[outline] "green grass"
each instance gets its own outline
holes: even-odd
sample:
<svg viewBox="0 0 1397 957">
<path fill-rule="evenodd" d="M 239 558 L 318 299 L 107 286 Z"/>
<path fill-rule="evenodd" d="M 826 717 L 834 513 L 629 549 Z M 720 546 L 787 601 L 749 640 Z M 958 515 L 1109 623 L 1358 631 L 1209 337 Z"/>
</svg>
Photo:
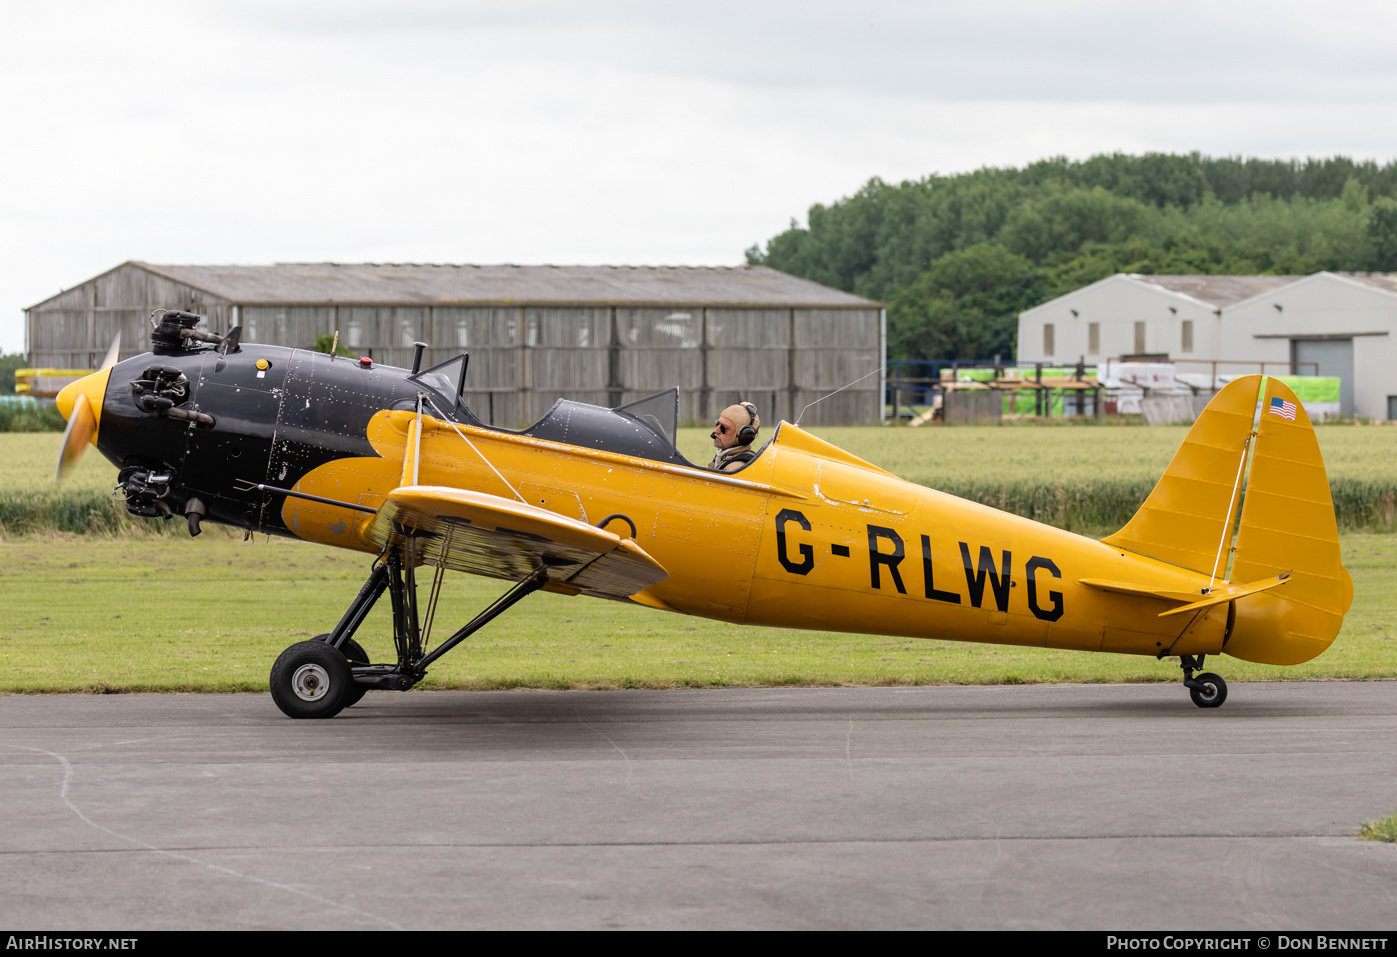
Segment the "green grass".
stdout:
<svg viewBox="0 0 1397 957">
<path fill-rule="evenodd" d="M 1363 824 L 1357 836 L 1359 840 L 1376 841 L 1391 843 L 1397 843 L 1397 812 L 1383 818 Z"/>
<path fill-rule="evenodd" d="M 248 543 L 210 534 L 198 538 L 52 535 L 17 538 L 0 545 L 0 692 L 187 691 L 264 691 L 270 664 L 285 646 L 330 630 L 368 573 L 368 557 L 303 543 L 259 538 Z M 443 659 L 425 681 L 426 688 L 647 688 L 760 685 L 876 685 L 1179 681 L 1177 664 L 1141 657 L 737 626 L 611 602 L 541 593 L 527 599 Z M 1229 680 L 1397 678 L 1397 534 L 1345 534 L 1341 544 L 1355 583 L 1355 603 L 1334 646 L 1314 661 L 1291 668 L 1256 665 L 1225 657 L 1208 662 Z M 449 574 L 438 618 L 442 638 L 504 590 L 504 583 Z M 377 658 L 389 656 L 387 600 L 366 621 L 358 637 Z"/>
</svg>

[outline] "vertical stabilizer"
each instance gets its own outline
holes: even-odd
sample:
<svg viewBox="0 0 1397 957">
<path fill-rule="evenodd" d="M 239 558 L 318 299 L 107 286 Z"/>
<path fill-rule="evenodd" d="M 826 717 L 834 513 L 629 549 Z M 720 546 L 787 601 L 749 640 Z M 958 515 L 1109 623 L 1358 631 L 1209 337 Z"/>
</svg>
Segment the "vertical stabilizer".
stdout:
<svg viewBox="0 0 1397 957">
<path fill-rule="evenodd" d="M 1246 376 L 1229 383 L 1212 399 L 1191 428 L 1166 471 L 1137 513 L 1120 531 L 1101 540 L 1107 544 L 1210 575 L 1218 559 L 1220 545 L 1230 544 L 1232 519 L 1235 514 L 1249 436 L 1255 419 L 1261 376 Z"/>
</svg>

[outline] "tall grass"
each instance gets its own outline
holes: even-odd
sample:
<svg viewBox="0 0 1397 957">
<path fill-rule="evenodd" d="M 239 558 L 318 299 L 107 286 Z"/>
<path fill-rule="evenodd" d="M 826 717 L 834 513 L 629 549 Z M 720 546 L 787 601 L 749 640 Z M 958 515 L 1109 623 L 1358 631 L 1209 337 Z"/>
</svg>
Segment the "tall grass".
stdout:
<svg viewBox="0 0 1397 957">
<path fill-rule="evenodd" d="M 114 534 L 133 531 L 135 526 L 122 504 L 112 500 L 111 494 L 80 490 L 54 489 L 50 490 L 0 491 L 0 532 L 7 534 L 26 534 L 58 531 L 91 534 Z M 157 526 L 165 523 L 149 522 Z"/>
<path fill-rule="evenodd" d="M 1154 486 L 1155 480 L 1101 478 L 1093 480 L 1036 482 L 1019 479 L 997 483 L 943 483 L 938 486 L 942 491 L 1051 525 L 1094 537 L 1107 535 L 1123 527 L 1138 510 Z M 1397 531 L 1397 480 L 1385 483 L 1331 476 L 1330 486 L 1339 528 L 1346 531 Z"/>
<path fill-rule="evenodd" d="M 1100 536 L 1122 527 L 1142 504 L 1185 436 L 1187 427 L 1141 427 L 1133 428 L 833 428 L 816 430 L 822 437 L 910 481 L 1081 534 Z M 57 434 L 0 434 L 0 535 L 55 531 L 91 534 L 136 534 L 181 532 L 184 523 L 133 519 L 109 496 L 117 469 L 92 450 L 60 489 L 52 480 L 59 442 Z M 1395 531 L 1397 520 L 1397 427 L 1321 426 L 1317 431 L 1329 476 L 1339 528 L 1346 530 Z M 678 444 L 691 461 L 706 462 L 713 452 L 705 429 L 681 429 Z"/>
<path fill-rule="evenodd" d="M 55 479 L 55 469 L 62 436 L 50 432 L 0 433 L 0 536 L 60 532 L 107 535 L 132 534 L 167 534 L 185 529 L 184 523 L 140 519 L 129 516 L 121 502 L 111 497 L 118 469 L 91 448 L 60 486 Z"/>
<path fill-rule="evenodd" d="M 56 405 L 36 406 L 26 403 L 6 403 L 0 403 L 0 433 L 62 432 L 66 424 Z"/>
<path fill-rule="evenodd" d="M 914 429 L 898 428 L 818 429 L 820 436 L 907 480 L 1082 534 L 1098 536 L 1118 530 L 1135 514 L 1168 465 L 1189 430 L 1183 425 L 1162 427 L 1080 428 L 987 427 Z M 1342 530 L 1397 531 L 1397 428 L 1327 424 L 1315 430 L 1330 482 L 1338 525 Z"/>
</svg>

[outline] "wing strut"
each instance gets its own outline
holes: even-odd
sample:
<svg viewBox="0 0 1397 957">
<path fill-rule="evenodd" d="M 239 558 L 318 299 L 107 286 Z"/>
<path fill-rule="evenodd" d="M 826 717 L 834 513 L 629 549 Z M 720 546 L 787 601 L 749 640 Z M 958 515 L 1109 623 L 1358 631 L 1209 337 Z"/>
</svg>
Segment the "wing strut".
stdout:
<svg viewBox="0 0 1397 957">
<path fill-rule="evenodd" d="M 359 699 L 354 693 L 370 689 L 407 690 L 422 679 L 430 665 L 521 600 L 548 583 L 548 566 L 542 563 L 531 575 L 515 583 L 509 590 L 429 653 L 424 650 L 439 595 L 442 569 L 439 565 L 429 595 L 425 622 L 419 623 L 411 544 L 402 553 L 392 548 L 372 565 L 371 574 L 333 631 L 322 640 L 345 656 L 347 666 L 337 689 L 333 674 L 322 677 L 331 687 L 317 698 L 308 698 L 297 685 L 277 692 L 277 669 L 273 669 L 273 699 L 291 717 L 330 717 Z M 393 664 L 348 664 L 350 648 L 358 648 L 352 637 L 384 592 L 389 592 L 393 607 L 393 630 L 397 662 Z M 282 656 L 292 655 L 306 645 L 323 647 L 320 639 L 291 646 Z M 297 669 L 283 668 L 283 674 L 299 674 L 315 663 Z M 293 707 L 282 706 L 285 697 Z"/>
<path fill-rule="evenodd" d="M 419 660 L 418 667 L 425 668 L 468 637 L 523 598 L 542 587 L 547 579 L 546 568 L 541 568 L 535 575 L 517 584 L 449 638 L 444 641 L 439 647 Z"/>
</svg>

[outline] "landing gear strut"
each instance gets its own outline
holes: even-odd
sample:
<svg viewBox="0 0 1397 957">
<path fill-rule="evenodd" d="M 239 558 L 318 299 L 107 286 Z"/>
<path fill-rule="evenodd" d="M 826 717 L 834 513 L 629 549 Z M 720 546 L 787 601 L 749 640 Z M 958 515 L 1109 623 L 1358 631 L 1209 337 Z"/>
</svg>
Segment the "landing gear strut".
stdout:
<svg viewBox="0 0 1397 957">
<path fill-rule="evenodd" d="M 1202 669 L 1206 656 L 1202 655 L 1195 656 L 1183 655 L 1180 660 L 1184 676 L 1183 684 L 1188 688 L 1193 701 L 1199 708 L 1216 708 L 1223 704 L 1227 696 L 1227 685 L 1223 678 L 1216 674 L 1208 672 L 1201 673 L 1195 678 L 1192 673 Z"/>
<path fill-rule="evenodd" d="M 425 676 L 428 666 L 547 581 L 547 566 L 515 585 L 500 598 L 431 651 L 427 651 L 444 569 L 437 566 L 423 617 L 419 618 L 414 562 L 395 549 L 374 563 L 370 576 L 331 634 L 290 646 L 276 661 L 270 675 L 272 699 L 283 712 L 292 718 L 329 718 L 357 702 L 368 689 L 408 690 Z M 390 592 L 393 612 L 393 634 L 397 660 L 395 664 L 373 664 L 352 636 L 385 590 Z"/>
</svg>

